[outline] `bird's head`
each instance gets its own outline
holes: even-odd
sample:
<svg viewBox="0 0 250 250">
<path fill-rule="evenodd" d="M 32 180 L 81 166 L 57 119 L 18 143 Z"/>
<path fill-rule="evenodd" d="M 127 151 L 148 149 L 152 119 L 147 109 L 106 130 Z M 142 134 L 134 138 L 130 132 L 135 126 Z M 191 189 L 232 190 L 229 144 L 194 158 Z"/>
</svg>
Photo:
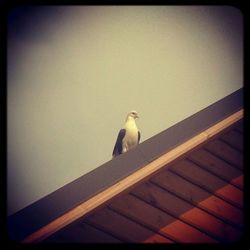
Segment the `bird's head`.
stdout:
<svg viewBox="0 0 250 250">
<path fill-rule="evenodd" d="M 138 118 L 139 118 L 139 116 L 137 112 L 138 111 L 132 110 L 134 111 L 130 111 L 127 116 L 127 118 L 131 117 L 135 119 Z"/>
</svg>

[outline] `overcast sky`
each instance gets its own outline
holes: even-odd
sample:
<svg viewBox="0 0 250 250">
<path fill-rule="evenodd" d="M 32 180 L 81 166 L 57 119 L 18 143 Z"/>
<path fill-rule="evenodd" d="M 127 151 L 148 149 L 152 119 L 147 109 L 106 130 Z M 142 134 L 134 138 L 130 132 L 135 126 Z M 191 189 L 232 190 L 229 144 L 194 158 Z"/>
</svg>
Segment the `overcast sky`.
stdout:
<svg viewBox="0 0 250 250">
<path fill-rule="evenodd" d="M 30 204 L 106 162 L 110 160 L 117 134 L 123 124 L 128 111 L 137 110 L 140 116 L 138 126 L 141 131 L 142 142 L 237 90 L 243 86 L 242 16 L 238 10 L 231 7 L 187 6 L 91 6 L 53 6 L 49 7 L 26 7 L 15 9 L 9 14 L 8 41 L 8 197 L 8 213 L 11 214 Z"/>
</svg>

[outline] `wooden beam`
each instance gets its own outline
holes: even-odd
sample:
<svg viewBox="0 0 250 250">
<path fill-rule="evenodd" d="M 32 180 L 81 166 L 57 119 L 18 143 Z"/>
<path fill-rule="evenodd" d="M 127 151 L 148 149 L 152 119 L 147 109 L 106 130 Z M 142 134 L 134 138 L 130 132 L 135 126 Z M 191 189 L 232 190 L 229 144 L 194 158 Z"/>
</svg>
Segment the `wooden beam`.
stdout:
<svg viewBox="0 0 250 250">
<path fill-rule="evenodd" d="M 151 162 L 147 165 L 103 191 L 86 201 L 62 215 L 45 226 L 25 238 L 22 242 L 25 243 L 38 242 L 43 240 L 67 225 L 91 211 L 97 207 L 128 188 L 147 177 L 151 176 L 155 172 L 171 162 L 204 142 L 222 131 L 238 121 L 243 118 L 243 108 L 241 110 L 233 114 L 220 122 L 209 128 L 185 142 Z"/>
<path fill-rule="evenodd" d="M 242 109 L 227 118 L 218 123 L 204 131 L 207 135 L 209 138 L 217 134 L 228 127 L 235 123 L 239 120 L 243 118 L 244 112 L 244 110 Z"/>
</svg>

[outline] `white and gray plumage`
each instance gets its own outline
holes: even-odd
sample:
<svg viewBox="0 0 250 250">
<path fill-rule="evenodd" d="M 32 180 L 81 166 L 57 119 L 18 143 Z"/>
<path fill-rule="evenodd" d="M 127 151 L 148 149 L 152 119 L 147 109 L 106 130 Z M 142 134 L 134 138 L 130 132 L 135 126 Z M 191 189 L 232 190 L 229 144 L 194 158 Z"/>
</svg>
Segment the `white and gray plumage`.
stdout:
<svg viewBox="0 0 250 250">
<path fill-rule="evenodd" d="M 113 152 L 113 158 L 119 155 L 120 154 L 124 153 L 138 145 L 140 140 L 140 132 L 137 127 L 135 120 L 137 118 L 139 118 L 138 114 L 136 111 L 132 111 L 128 113 L 124 127 L 120 130 L 114 147 Z"/>
</svg>

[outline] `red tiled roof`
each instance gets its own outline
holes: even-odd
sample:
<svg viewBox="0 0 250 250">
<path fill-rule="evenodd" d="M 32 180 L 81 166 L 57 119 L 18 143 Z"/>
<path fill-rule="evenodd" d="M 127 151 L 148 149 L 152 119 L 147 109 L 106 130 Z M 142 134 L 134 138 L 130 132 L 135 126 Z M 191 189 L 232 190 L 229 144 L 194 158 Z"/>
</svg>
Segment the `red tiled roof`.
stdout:
<svg viewBox="0 0 250 250">
<path fill-rule="evenodd" d="M 80 218 L 43 241 L 47 242 L 148 242 L 169 243 L 180 242 L 204 243 L 217 242 L 231 242 L 239 239 L 243 231 L 243 150 L 243 125 L 241 120 L 219 134 L 180 158 L 165 166 L 158 172 L 147 179 L 120 194 L 85 216 Z"/>
<path fill-rule="evenodd" d="M 237 221 L 230 222 L 230 218 L 224 218 L 227 214 L 215 209 L 217 202 L 223 208 L 227 207 L 232 212 L 242 209 L 242 164 L 243 146 L 242 142 L 243 130 L 236 122 L 243 118 L 243 89 L 240 89 L 147 140 L 142 142 L 134 149 L 101 165 L 94 170 L 76 179 L 8 217 L 8 236 L 10 240 L 20 241 L 24 243 L 45 241 L 88 242 L 95 242 L 134 241 L 117 234 L 88 222 L 86 216 L 91 216 L 98 207 L 105 206 L 108 211 L 120 216 L 124 222 L 138 229 L 142 227 L 142 232 L 151 235 L 144 237 L 145 241 L 160 240 L 178 241 L 178 237 L 162 234 L 162 230 L 166 227 L 168 232 L 179 225 L 192 231 L 192 236 L 189 232 L 188 240 L 193 242 L 194 237 L 197 241 L 210 238 L 219 241 L 227 241 L 233 239 L 231 235 L 229 238 L 214 235 L 210 230 L 205 231 L 201 228 L 213 222 L 217 225 L 221 221 L 237 230 L 242 228 Z M 143 207 L 138 210 L 144 211 L 146 202 L 154 211 L 162 211 L 170 220 L 164 224 L 146 224 L 147 221 L 141 221 L 124 213 L 119 214 L 115 207 L 112 211 L 112 199 L 117 195 L 117 199 L 123 194 L 129 195 L 143 203 Z M 170 199 L 168 203 L 175 207 L 172 212 L 156 206 L 155 200 L 147 200 L 134 194 L 132 188 L 139 188 L 139 185 L 148 185 L 163 194 L 164 199 Z M 206 219 L 202 225 L 191 223 L 202 216 Z M 196 215 L 191 221 L 185 219 L 187 214 L 193 214 L 194 210 Z M 185 229 L 176 231 L 181 235 L 186 236 Z M 171 199 L 181 204 L 182 208 L 177 206 Z M 206 235 L 203 237 L 196 236 L 201 233 Z M 235 128 L 227 129 L 235 123 Z M 181 240 L 186 242 L 187 238 Z M 160 176 L 165 176 L 163 180 Z M 209 140 L 213 137 L 213 141 Z M 160 175 L 156 174 L 160 171 Z"/>
</svg>

